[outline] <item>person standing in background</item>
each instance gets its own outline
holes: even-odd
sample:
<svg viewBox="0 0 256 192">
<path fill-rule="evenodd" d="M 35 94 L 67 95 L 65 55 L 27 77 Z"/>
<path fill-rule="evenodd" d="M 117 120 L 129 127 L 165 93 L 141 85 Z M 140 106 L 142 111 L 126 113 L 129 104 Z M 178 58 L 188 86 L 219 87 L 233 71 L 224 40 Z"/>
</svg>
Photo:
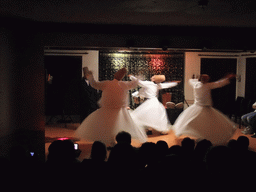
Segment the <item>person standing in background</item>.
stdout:
<svg viewBox="0 0 256 192">
<path fill-rule="evenodd" d="M 87 76 L 88 71 L 88 67 L 84 67 L 83 69 L 83 73 L 84 75 L 82 78 L 81 82 L 80 97 L 80 123 L 82 123 L 85 118 L 93 112 L 99 108 L 98 103 L 98 101 L 100 97 L 98 91 L 91 86 L 89 81 L 86 76 Z"/>
</svg>

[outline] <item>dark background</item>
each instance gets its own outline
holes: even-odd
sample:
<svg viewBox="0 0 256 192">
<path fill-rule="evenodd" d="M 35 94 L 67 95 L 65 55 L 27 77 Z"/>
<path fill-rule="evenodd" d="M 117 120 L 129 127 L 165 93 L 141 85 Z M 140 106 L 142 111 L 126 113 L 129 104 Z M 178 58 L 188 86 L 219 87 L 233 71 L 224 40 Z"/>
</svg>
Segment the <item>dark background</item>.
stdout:
<svg viewBox="0 0 256 192">
<path fill-rule="evenodd" d="M 202 58 L 201 61 L 201 74 L 208 74 L 210 77 L 210 82 L 213 82 L 218 80 L 222 78 L 229 73 L 233 73 L 236 74 L 237 60 L 238 59 L 218 59 L 206 58 Z M 219 88 L 212 90 L 212 93 L 213 107 L 221 111 L 226 114 L 230 114 L 232 109 L 232 105 L 234 105 L 236 92 L 236 79 L 232 80 L 230 84 L 221 88 Z"/>
<path fill-rule="evenodd" d="M 52 84 L 46 83 L 46 107 L 45 111 L 46 115 L 63 115 L 61 114 L 70 115 L 79 115 L 80 103 L 80 84 L 82 76 L 81 77 L 82 71 L 82 56 L 45 56 L 45 68 L 48 74 L 54 77 L 53 78 Z"/>
</svg>

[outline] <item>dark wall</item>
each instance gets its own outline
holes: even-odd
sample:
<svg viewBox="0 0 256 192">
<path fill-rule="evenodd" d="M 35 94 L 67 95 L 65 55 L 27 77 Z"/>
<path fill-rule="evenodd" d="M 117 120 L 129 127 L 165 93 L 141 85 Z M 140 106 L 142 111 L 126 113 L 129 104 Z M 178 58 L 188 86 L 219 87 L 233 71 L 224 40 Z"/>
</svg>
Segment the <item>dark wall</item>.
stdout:
<svg viewBox="0 0 256 192">
<path fill-rule="evenodd" d="M 0 137 L 0 155 L 8 157 L 11 148 L 16 145 L 22 145 L 26 150 L 30 151 L 32 150 L 39 154 L 39 159 L 44 159 L 44 79 L 44 60 L 43 62 L 44 47 L 39 36 L 35 33 L 22 28 L 17 29 L 12 27 L 5 26 L 0 28 L 0 69 L 1 67 L 0 74 L 1 79 L 0 84 L 1 89 L 0 94 L 1 99 L 0 106 L 0 124 L 1 128 Z"/>
<path fill-rule="evenodd" d="M 44 41 L 46 46 L 85 46 L 101 48 L 111 47 L 156 48 L 164 48 L 168 47 L 173 48 L 204 49 L 205 51 L 218 50 L 224 51 L 227 50 L 256 50 L 256 39 L 253 37 L 256 32 L 256 28 L 217 27 L 175 26 L 147 26 L 125 25 L 112 25 L 90 24 L 73 24 L 39 23 L 37 28 L 44 36 Z"/>
<path fill-rule="evenodd" d="M 77 47 L 82 46 L 82 47 L 105 48 L 111 47 L 156 48 L 167 48 L 165 47 L 178 48 L 203 49 L 206 51 L 217 50 L 225 51 L 226 50 L 256 50 L 256 40 L 255 38 L 256 28 L 236 27 L 218 27 L 186 26 L 156 26 L 120 25 L 92 24 L 72 23 L 56 23 L 38 22 L 22 19 L 0 17 L 0 22 L 4 25 L 13 28 L 15 27 L 17 31 L 22 30 L 34 31 L 36 33 L 42 35 L 42 41 L 45 46 L 56 46 Z"/>
</svg>

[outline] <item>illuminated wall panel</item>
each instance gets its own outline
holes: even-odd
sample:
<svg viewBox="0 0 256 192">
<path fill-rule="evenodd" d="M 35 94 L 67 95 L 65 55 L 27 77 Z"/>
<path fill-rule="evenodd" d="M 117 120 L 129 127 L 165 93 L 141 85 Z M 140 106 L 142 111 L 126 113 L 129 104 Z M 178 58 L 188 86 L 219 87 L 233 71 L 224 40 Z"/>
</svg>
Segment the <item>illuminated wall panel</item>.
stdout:
<svg viewBox="0 0 256 192">
<path fill-rule="evenodd" d="M 166 76 L 166 81 L 182 80 L 183 82 L 184 76 L 184 53 L 152 53 L 122 52 L 100 52 L 99 57 L 99 80 L 112 80 L 115 72 L 119 69 L 123 67 L 127 68 L 129 74 L 137 75 L 139 74 L 143 76 L 145 80 L 150 80 L 150 77 L 157 74 L 162 74 Z M 182 83 L 177 86 L 173 88 L 162 91 L 160 92 L 172 92 L 172 101 L 176 103 L 183 101 L 183 96 L 184 92 L 183 83 Z M 125 77 L 125 80 L 128 80 L 128 77 Z"/>
</svg>

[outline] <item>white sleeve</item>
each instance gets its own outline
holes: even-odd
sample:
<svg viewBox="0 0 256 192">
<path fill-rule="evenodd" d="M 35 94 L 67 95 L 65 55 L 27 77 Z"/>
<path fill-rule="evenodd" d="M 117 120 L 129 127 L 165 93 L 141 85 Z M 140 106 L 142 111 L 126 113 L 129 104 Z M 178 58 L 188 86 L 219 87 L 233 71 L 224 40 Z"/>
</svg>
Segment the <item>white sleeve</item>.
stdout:
<svg viewBox="0 0 256 192">
<path fill-rule="evenodd" d="M 210 88 L 210 89 L 214 89 L 222 87 L 228 85 L 230 82 L 228 78 L 224 78 L 226 79 L 220 79 L 219 81 L 213 82 L 208 84 Z"/>
<path fill-rule="evenodd" d="M 138 97 L 139 96 L 139 92 L 138 91 L 134 91 L 136 92 L 132 93 L 132 97 Z"/>
<path fill-rule="evenodd" d="M 120 81 L 119 83 L 123 85 L 124 87 L 125 85 L 125 89 L 129 90 L 134 89 L 138 86 L 138 83 L 139 79 L 133 76 L 130 76 L 131 81 Z"/>
<path fill-rule="evenodd" d="M 189 83 L 192 87 L 196 86 L 194 85 L 200 81 L 197 79 L 189 79 Z"/>
<path fill-rule="evenodd" d="M 151 84 L 151 82 L 149 81 L 143 81 L 133 76 L 130 76 L 130 79 L 133 80 L 137 80 L 138 81 L 138 85 L 142 87 L 146 86 L 147 84 Z"/>
<path fill-rule="evenodd" d="M 178 85 L 178 83 L 174 82 L 166 82 L 164 83 L 160 83 L 160 85 L 161 89 L 165 89 L 173 87 Z"/>
<path fill-rule="evenodd" d="M 106 84 L 106 81 L 95 81 L 94 77 L 92 76 L 94 75 L 90 75 L 88 78 L 89 81 L 91 86 L 96 89 L 101 90 L 103 90 Z"/>
<path fill-rule="evenodd" d="M 127 81 L 126 84 L 128 90 L 136 88 L 138 85 L 138 81 L 140 81 L 136 78 L 131 81 Z"/>
</svg>

